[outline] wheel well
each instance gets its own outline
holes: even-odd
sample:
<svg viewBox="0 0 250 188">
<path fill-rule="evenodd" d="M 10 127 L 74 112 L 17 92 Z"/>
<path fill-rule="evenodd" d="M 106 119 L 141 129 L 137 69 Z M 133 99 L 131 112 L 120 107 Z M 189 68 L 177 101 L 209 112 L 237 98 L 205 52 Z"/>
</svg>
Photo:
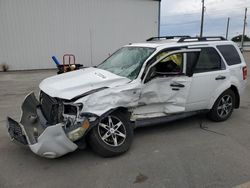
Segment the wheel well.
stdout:
<svg viewBox="0 0 250 188">
<path fill-rule="evenodd" d="M 129 112 L 127 108 L 123 107 L 119 107 L 114 110 L 116 111 L 120 111 L 124 113 L 128 113 Z"/>
<path fill-rule="evenodd" d="M 111 113 L 118 111 L 122 112 L 128 116 L 129 119 L 130 113 L 127 108 L 123 107 L 116 107 L 118 108 L 114 108 L 109 110 L 99 117 L 101 117 L 101 118 L 106 116 Z"/>
<path fill-rule="evenodd" d="M 230 89 L 234 92 L 235 96 L 235 108 L 239 108 L 240 104 L 240 98 L 238 90 L 236 86 L 232 85 L 231 85 Z"/>
</svg>

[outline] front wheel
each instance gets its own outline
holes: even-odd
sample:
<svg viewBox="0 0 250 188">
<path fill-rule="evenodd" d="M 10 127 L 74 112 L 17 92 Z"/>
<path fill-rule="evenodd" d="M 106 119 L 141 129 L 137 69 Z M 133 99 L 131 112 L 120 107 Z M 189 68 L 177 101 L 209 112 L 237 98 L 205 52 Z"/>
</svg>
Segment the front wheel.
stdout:
<svg viewBox="0 0 250 188">
<path fill-rule="evenodd" d="M 95 152 L 104 157 L 110 157 L 118 155 L 123 153 L 127 151 L 129 148 L 132 142 L 133 138 L 133 128 L 129 122 L 129 121 L 126 114 L 121 112 L 115 112 L 108 115 L 100 121 L 98 125 L 91 130 L 89 137 L 89 143 L 91 147 Z"/>
<path fill-rule="evenodd" d="M 229 89 L 225 91 L 224 91 L 218 98 L 215 102 L 212 108 L 208 114 L 209 118 L 214 121 L 218 122 L 220 121 L 224 121 L 228 119 L 231 115 L 234 109 L 235 103 L 235 95 L 233 91 Z"/>
</svg>

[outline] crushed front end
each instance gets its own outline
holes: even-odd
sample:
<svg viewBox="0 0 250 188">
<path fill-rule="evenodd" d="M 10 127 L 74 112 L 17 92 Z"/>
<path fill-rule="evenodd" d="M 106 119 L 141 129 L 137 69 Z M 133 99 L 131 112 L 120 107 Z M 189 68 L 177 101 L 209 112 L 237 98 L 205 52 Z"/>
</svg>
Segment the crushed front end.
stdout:
<svg viewBox="0 0 250 188">
<path fill-rule="evenodd" d="M 43 157 L 52 158 L 56 158 L 66 154 L 73 151 L 77 149 L 79 145 L 79 141 L 83 139 L 87 132 L 90 128 L 90 124 L 88 118 L 80 113 L 82 106 L 81 104 L 75 104 L 71 102 L 64 101 L 60 99 L 51 97 L 45 93 L 41 91 L 40 93 L 39 102 L 36 98 L 33 92 L 27 95 L 21 107 L 22 113 L 20 122 L 17 122 L 11 118 L 7 116 L 7 126 L 9 134 L 12 140 L 21 144 L 28 145 L 33 152 L 38 155 Z"/>
</svg>

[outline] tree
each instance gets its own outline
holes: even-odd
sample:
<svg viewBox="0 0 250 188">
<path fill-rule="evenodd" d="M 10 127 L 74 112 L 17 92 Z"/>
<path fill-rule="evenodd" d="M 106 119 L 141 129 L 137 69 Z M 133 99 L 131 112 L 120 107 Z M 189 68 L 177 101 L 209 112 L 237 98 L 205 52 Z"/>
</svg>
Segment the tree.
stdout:
<svg viewBox="0 0 250 188">
<path fill-rule="evenodd" d="M 240 42 L 242 38 L 242 35 L 238 35 L 234 37 L 231 39 L 231 40 L 235 42 Z M 250 38 L 246 35 L 244 35 L 244 41 L 250 41 Z"/>
</svg>

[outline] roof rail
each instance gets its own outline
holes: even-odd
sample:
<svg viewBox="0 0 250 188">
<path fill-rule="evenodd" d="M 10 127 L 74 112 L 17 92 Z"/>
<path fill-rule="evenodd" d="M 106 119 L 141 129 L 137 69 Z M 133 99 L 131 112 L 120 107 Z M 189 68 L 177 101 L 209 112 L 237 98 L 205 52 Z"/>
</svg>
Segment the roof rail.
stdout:
<svg viewBox="0 0 250 188">
<path fill-rule="evenodd" d="M 222 41 L 226 40 L 224 37 L 220 36 L 208 36 L 206 37 L 183 37 L 178 40 L 179 43 L 184 42 L 194 42 L 209 41 Z"/>
<path fill-rule="evenodd" d="M 154 41 L 162 39 L 166 39 L 167 41 L 167 39 L 182 38 L 191 38 L 191 37 L 187 35 L 183 35 L 179 36 L 178 35 L 176 36 L 164 36 L 156 37 L 152 37 L 146 40 L 147 41 Z"/>
</svg>

